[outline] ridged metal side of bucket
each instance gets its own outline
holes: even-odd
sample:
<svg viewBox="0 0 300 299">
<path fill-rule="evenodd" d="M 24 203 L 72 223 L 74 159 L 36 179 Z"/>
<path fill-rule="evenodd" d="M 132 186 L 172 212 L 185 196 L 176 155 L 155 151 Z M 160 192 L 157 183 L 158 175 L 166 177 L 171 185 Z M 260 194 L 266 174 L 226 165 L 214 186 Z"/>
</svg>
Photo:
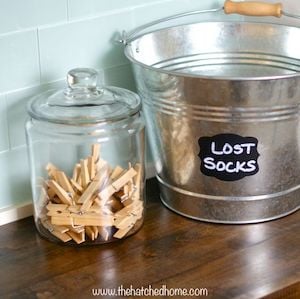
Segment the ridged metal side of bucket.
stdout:
<svg viewBox="0 0 300 299">
<path fill-rule="evenodd" d="M 224 53 L 202 54 L 188 56 L 165 60 L 155 64 L 151 67 L 160 68 L 168 71 L 179 72 L 192 75 L 198 75 L 216 77 L 225 77 L 225 76 L 238 78 L 242 78 L 255 76 L 256 77 L 261 75 L 266 76 L 273 76 L 294 74 L 300 71 L 299 61 L 281 56 L 262 53 L 248 53 L 250 52 L 242 53 L 239 52 L 235 53 Z"/>
<path fill-rule="evenodd" d="M 295 211 L 300 208 L 300 149 L 299 114 L 300 92 L 300 28 L 268 24 L 250 23 L 200 23 L 170 28 L 143 35 L 126 46 L 126 54 L 133 64 L 138 89 L 143 101 L 149 136 L 161 190 L 162 201 L 171 209 L 191 218 L 214 222 L 231 223 L 253 223 L 277 218 Z M 235 180 L 230 181 L 202 173 L 199 140 L 204 137 L 225 136 L 229 134 L 243 138 L 252 137 L 258 140 L 257 149 L 259 155 L 257 162 L 259 169 L 257 173 Z"/>
</svg>

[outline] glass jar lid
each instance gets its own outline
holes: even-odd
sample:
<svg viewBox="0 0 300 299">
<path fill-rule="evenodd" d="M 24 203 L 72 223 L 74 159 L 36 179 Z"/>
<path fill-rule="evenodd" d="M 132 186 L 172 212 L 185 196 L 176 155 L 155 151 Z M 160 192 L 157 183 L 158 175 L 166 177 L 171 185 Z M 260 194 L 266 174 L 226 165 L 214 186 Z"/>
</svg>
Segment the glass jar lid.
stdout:
<svg viewBox="0 0 300 299">
<path fill-rule="evenodd" d="M 93 124 L 105 122 L 119 121 L 127 118 L 137 113 L 141 107 L 141 102 L 138 96 L 134 93 L 124 89 L 115 87 L 103 87 L 98 85 L 98 74 L 96 70 L 88 68 L 77 68 L 68 72 L 67 79 L 68 86 L 65 90 L 55 91 L 48 91 L 34 97 L 28 104 L 28 113 L 32 118 L 44 121 L 63 124 L 78 125 Z"/>
</svg>

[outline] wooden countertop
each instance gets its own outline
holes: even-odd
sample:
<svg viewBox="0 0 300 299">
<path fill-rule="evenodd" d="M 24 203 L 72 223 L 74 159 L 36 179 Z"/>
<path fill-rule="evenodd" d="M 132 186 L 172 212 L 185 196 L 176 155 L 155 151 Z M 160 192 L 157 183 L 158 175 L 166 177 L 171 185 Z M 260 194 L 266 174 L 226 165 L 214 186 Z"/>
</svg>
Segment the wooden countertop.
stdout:
<svg viewBox="0 0 300 299">
<path fill-rule="evenodd" d="M 156 180 L 148 181 L 147 194 L 147 212 L 144 226 L 137 234 L 125 240 L 105 245 L 78 248 L 55 245 L 39 237 L 35 230 L 32 217 L 0 227 L 0 298 L 37 298 L 41 299 L 56 298 L 92 298 L 92 288 L 114 288 L 120 286 L 137 288 L 150 285 L 154 288 L 161 288 L 164 284 L 169 288 L 208 288 L 209 298 L 296 298 L 300 298 L 300 211 L 282 219 L 262 224 L 242 225 L 220 225 L 203 223 L 184 218 L 168 210 L 160 204 Z M 121 298 L 118 296 L 105 298 Z"/>
</svg>

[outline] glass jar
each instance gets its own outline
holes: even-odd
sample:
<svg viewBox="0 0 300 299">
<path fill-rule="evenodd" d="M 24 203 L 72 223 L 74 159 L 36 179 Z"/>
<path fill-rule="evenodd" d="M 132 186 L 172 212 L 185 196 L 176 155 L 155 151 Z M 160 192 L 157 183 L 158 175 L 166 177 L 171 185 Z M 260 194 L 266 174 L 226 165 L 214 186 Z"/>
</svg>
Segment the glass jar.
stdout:
<svg viewBox="0 0 300 299">
<path fill-rule="evenodd" d="M 70 71 L 67 76 L 68 87 L 62 91 L 48 91 L 33 98 L 28 105 L 29 118 L 26 123 L 26 132 L 31 170 L 31 179 L 33 196 L 35 224 L 40 235 L 51 241 L 76 245 L 105 243 L 124 238 L 135 233 L 142 225 L 144 213 L 144 121 L 141 115 L 141 102 L 138 96 L 132 92 L 116 87 L 102 87 L 97 86 L 98 76 L 96 71 L 92 69 L 79 68 Z"/>
</svg>

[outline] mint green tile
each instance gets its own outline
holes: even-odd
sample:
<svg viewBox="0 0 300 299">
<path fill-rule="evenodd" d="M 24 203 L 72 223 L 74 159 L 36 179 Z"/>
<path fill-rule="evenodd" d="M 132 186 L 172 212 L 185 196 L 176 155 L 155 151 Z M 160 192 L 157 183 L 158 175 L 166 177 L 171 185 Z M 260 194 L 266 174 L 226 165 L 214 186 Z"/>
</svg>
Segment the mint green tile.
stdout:
<svg viewBox="0 0 300 299">
<path fill-rule="evenodd" d="M 45 28 L 39 31 L 40 45 L 40 58 L 41 64 L 42 82 L 46 82 L 64 77 L 69 69 L 77 67 L 92 67 L 100 69 L 111 67 L 118 65 L 126 64 L 127 60 L 123 52 L 123 46 L 115 42 L 121 31 L 133 27 L 132 22 L 132 14 L 128 11 L 99 17 L 94 19 L 86 20 L 49 28 Z"/>
<path fill-rule="evenodd" d="M 1 190 L 0 205 L 0 209 L 11 206 L 20 204 L 28 201 L 32 198 L 31 194 L 29 165 L 27 155 L 27 151 L 25 147 L 14 150 L 2 153 L 0 153 L 0 167 L 2 170 L 0 173 L 0 186 Z"/>
<path fill-rule="evenodd" d="M 25 146 L 26 141 L 24 125 L 27 118 L 27 111 L 26 106 L 31 97 L 45 91 L 49 89 L 62 89 L 65 85 L 65 81 L 60 81 L 49 84 L 41 85 L 36 87 L 30 88 L 25 89 L 7 94 L 6 99 L 7 112 L 8 130 L 10 143 L 10 147 L 13 149 L 21 146 Z"/>
<path fill-rule="evenodd" d="M 0 37 L 0 92 L 3 92 L 25 87 L 31 85 L 38 84 L 40 80 L 37 38 L 36 31 L 24 31 L 26 32 L 17 33 Z"/>
<path fill-rule="evenodd" d="M 137 6 L 148 5 L 146 4 L 155 2 L 155 0 L 115 0 L 111 1 L 101 0 L 87 0 L 83 2 L 82 0 L 69 0 L 69 16 L 70 20 L 74 20 L 86 17 L 89 17 L 101 14 L 106 13 L 112 10 L 128 9 L 132 9 Z M 160 1 L 163 2 L 165 1 Z"/>
<path fill-rule="evenodd" d="M 0 95 L 0 153 L 9 149 L 8 133 L 7 120 L 7 114 L 6 107 L 5 96 L 4 95 Z"/>
<path fill-rule="evenodd" d="M 132 69 L 129 63 L 125 65 L 117 66 L 118 67 L 109 68 L 104 70 L 105 76 L 105 84 L 107 85 L 116 86 L 131 90 L 132 91 L 136 91 L 136 86 L 134 80 Z"/>
<path fill-rule="evenodd" d="M 160 16 L 170 15 L 178 12 L 182 12 L 190 10 L 202 9 L 206 9 L 214 7 L 220 7 L 224 5 L 224 1 L 220 0 L 208 0 L 204 1 L 186 0 L 160 0 L 162 1 L 154 0 L 116 0 L 112 1 L 96 0 L 88 0 L 83 3 L 81 0 L 69 0 L 69 15 L 72 20 L 89 16 L 97 15 L 112 10 L 128 9 L 132 9 L 141 8 L 142 15 L 140 15 L 141 19 L 147 20 L 147 18 L 157 18 Z M 151 7 L 155 7 L 153 13 L 148 13 L 150 12 L 146 10 L 148 6 L 151 11 Z"/>
<path fill-rule="evenodd" d="M 74 20 L 82 18 L 91 16 L 97 14 L 97 13 L 94 9 L 94 1 L 92 0 L 85 0 L 84 2 L 81 0 L 68 0 L 68 10 L 69 18 L 70 20 Z"/>
<path fill-rule="evenodd" d="M 28 0 L 24 1 L 18 0 L 0 0 L 0 33 L 5 33 L 9 32 L 47 24 L 51 24 L 68 20 L 67 19 L 67 0 Z"/>
<path fill-rule="evenodd" d="M 140 26 L 152 21 L 182 13 L 191 11 L 212 9 L 213 8 L 218 8 L 223 7 L 224 1 L 217 0 L 205 1 L 183 0 L 170 0 L 162 2 L 155 2 L 155 3 L 135 8 L 134 13 L 135 26 Z M 161 24 L 157 27 L 164 26 L 162 27 L 168 26 L 167 27 L 180 24 L 181 22 L 186 23 L 190 21 L 194 22 L 206 20 L 216 16 L 209 14 L 202 14 L 194 17 L 179 18 L 173 21 Z"/>
</svg>

